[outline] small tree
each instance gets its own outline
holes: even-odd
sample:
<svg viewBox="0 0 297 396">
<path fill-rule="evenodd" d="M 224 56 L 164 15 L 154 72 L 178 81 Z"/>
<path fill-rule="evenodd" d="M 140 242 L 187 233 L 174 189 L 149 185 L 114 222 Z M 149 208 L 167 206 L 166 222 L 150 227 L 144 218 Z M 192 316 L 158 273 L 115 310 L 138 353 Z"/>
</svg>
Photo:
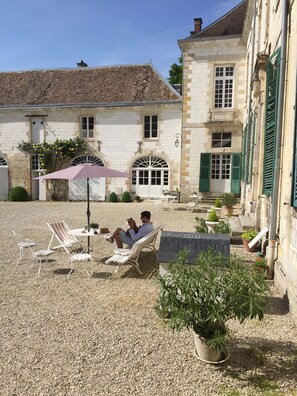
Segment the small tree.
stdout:
<svg viewBox="0 0 297 396">
<path fill-rule="evenodd" d="M 8 197 L 10 201 L 27 201 L 28 197 L 28 194 L 25 188 L 21 186 L 17 186 L 13 188 L 12 188 L 9 194 L 9 197 Z"/>
<path fill-rule="evenodd" d="M 121 200 L 126 203 L 131 202 L 131 196 L 129 192 L 127 191 L 126 191 L 122 194 L 122 198 Z"/>
<path fill-rule="evenodd" d="M 109 202 L 118 202 L 118 196 L 114 193 L 116 192 L 112 192 L 110 195 L 109 200 Z"/>
</svg>

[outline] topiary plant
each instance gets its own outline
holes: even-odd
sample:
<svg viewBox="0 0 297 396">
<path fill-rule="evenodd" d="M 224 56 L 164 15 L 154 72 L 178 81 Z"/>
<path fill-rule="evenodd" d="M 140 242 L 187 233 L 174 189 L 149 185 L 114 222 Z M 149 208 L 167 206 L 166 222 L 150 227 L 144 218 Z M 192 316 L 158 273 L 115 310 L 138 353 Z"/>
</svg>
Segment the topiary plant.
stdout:
<svg viewBox="0 0 297 396">
<path fill-rule="evenodd" d="M 131 196 L 129 192 L 127 191 L 125 191 L 122 195 L 121 201 L 126 203 L 131 202 Z"/>
<path fill-rule="evenodd" d="M 113 192 L 112 192 L 109 197 L 109 202 L 118 202 L 118 196 Z"/>
<path fill-rule="evenodd" d="M 223 221 L 219 221 L 219 223 L 214 225 L 213 230 L 215 234 L 224 234 L 231 235 L 231 228 L 230 224 Z"/>
<path fill-rule="evenodd" d="M 207 221 L 214 222 L 218 222 L 219 220 L 219 218 L 215 210 L 213 208 L 209 213 L 207 219 Z"/>
<path fill-rule="evenodd" d="M 27 201 L 28 197 L 28 194 L 25 188 L 20 186 L 15 186 L 17 187 L 12 188 L 9 194 L 9 197 L 8 197 L 10 201 Z"/>
<path fill-rule="evenodd" d="M 222 201 L 218 198 L 215 200 L 214 207 L 219 208 L 223 207 L 222 206 Z"/>
<path fill-rule="evenodd" d="M 136 195 L 135 194 L 134 201 L 135 202 L 139 202 L 137 203 L 141 202 L 141 200 L 140 196 Z"/>
</svg>

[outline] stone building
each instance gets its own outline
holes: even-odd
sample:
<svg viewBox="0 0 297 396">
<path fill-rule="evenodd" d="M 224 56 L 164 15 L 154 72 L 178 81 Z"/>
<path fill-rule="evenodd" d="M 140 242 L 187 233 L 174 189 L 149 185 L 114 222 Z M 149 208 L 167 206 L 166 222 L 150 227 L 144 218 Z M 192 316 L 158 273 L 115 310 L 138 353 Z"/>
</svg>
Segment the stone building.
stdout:
<svg viewBox="0 0 297 396">
<path fill-rule="evenodd" d="M 68 139 L 78 137 L 85 139 L 88 147 L 85 154 L 68 162 L 68 166 L 85 162 L 89 162 L 119 170 L 132 172 L 133 176 L 131 180 L 112 179 L 92 181 L 90 195 L 93 200 L 104 200 L 110 192 L 120 193 L 124 190 L 132 191 L 144 198 L 161 196 L 164 190 L 171 190 L 179 187 L 180 147 L 175 147 L 176 134 L 181 132 L 181 97 L 158 73 L 151 64 L 103 67 L 79 67 L 75 69 L 36 70 L 30 71 L 0 73 L 0 199 L 6 200 L 9 189 L 17 185 L 24 186 L 35 200 L 47 198 L 44 183 L 33 179 L 44 172 L 36 156 L 25 154 L 18 149 L 18 144 L 23 141 L 32 143 L 53 142 L 57 139 Z M 85 199 L 76 192 L 79 191 L 79 182 L 69 182 L 69 199 Z"/>
<path fill-rule="evenodd" d="M 275 284 L 288 295 L 292 311 L 297 315 L 297 131 L 296 127 L 297 123 L 297 2 L 292 0 L 274 0 L 268 1 L 259 0 L 249 2 L 248 17 L 251 22 L 246 54 L 247 68 L 246 111 L 244 117 L 244 135 L 243 144 L 244 170 L 242 179 L 242 200 L 244 213 L 250 217 L 258 230 L 269 229 L 267 236 L 268 244 L 266 255 Z"/>
<path fill-rule="evenodd" d="M 189 37 L 178 41 L 183 55 L 183 102 L 181 191 L 183 196 L 194 191 L 217 193 L 232 192 L 240 194 L 241 156 L 242 130 L 245 104 L 246 80 L 246 41 L 249 28 L 245 22 L 247 3 L 244 1 L 217 21 L 202 30 L 202 18 L 196 18 L 194 29 Z"/>
</svg>

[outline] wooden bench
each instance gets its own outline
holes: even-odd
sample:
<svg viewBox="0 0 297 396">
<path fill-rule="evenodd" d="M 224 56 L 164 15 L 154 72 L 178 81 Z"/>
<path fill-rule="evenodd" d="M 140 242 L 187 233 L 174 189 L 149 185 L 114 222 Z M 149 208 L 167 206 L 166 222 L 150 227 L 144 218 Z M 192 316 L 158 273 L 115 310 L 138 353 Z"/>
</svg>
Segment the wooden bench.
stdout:
<svg viewBox="0 0 297 396">
<path fill-rule="evenodd" d="M 157 257 L 155 246 L 156 242 L 159 231 L 164 227 L 161 225 L 156 228 L 150 233 L 146 236 L 142 238 L 135 243 L 134 244 L 131 249 L 120 248 L 114 249 L 115 255 L 106 260 L 106 264 L 113 262 L 119 264 L 115 272 L 119 270 L 120 266 L 126 264 L 132 264 L 141 275 L 142 273 L 139 268 L 139 256 L 142 250 L 147 249 L 152 250 Z"/>
</svg>

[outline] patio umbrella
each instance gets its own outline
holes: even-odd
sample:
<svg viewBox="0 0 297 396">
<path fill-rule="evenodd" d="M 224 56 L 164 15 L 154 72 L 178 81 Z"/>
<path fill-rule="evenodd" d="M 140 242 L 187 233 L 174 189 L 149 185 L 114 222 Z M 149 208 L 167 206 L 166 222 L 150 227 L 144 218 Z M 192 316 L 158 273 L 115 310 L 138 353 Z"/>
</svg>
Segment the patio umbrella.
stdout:
<svg viewBox="0 0 297 396">
<path fill-rule="evenodd" d="M 44 180 L 47 179 L 60 179 L 69 180 L 82 179 L 86 179 L 87 201 L 87 223 L 89 229 L 90 223 L 90 210 L 89 187 L 89 178 L 108 178 L 106 177 L 114 178 L 127 178 L 131 177 L 131 174 L 102 166 L 95 165 L 88 163 L 70 166 L 70 167 L 35 178 L 36 179 Z M 90 239 L 88 236 L 88 247 L 89 249 Z"/>
</svg>

